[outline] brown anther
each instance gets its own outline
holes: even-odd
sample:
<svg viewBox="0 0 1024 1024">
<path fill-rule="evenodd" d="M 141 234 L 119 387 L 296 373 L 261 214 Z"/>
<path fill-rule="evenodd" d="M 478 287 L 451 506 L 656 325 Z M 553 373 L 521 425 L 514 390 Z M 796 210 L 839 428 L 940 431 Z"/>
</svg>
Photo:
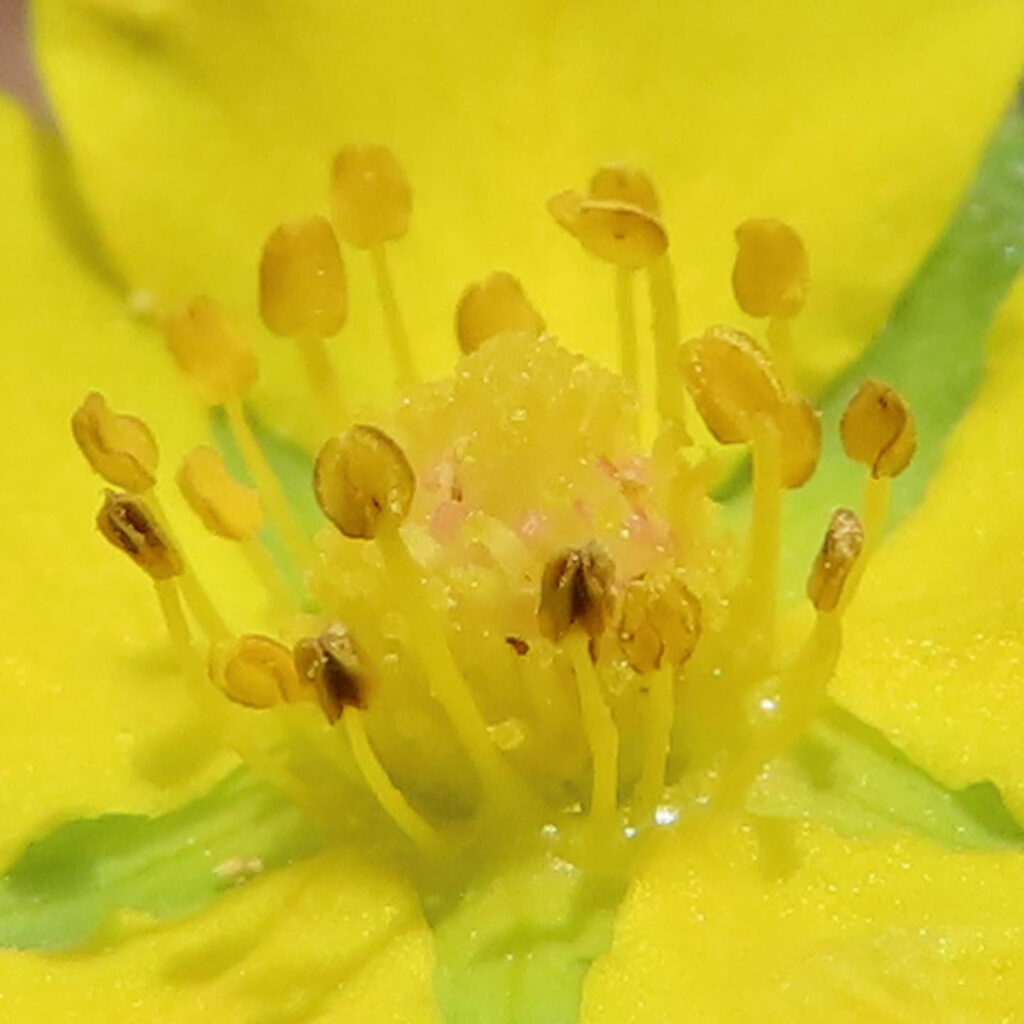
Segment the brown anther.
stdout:
<svg viewBox="0 0 1024 1024">
<path fill-rule="evenodd" d="M 260 709 L 273 707 L 282 704 L 316 699 L 316 693 L 310 685 L 301 680 L 291 652 L 285 645 L 272 638 L 257 634 L 249 634 L 214 648 L 211 653 L 211 674 L 218 685 L 233 702 L 249 707 Z"/>
<path fill-rule="evenodd" d="M 830 613 L 838 606 L 845 583 L 864 547 L 864 532 L 859 519 L 851 510 L 840 508 L 833 513 L 821 548 L 812 567 L 807 583 L 807 594 L 817 610 Z"/>
<path fill-rule="evenodd" d="M 554 219 L 577 239 L 584 248 L 592 254 L 615 265 L 633 269 L 648 266 L 665 253 L 668 247 L 668 236 L 658 217 L 637 206 L 617 201 L 585 198 L 571 190 L 552 197 L 548 202 L 548 209 Z"/>
<path fill-rule="evenodd" d="M 863 383 L 847 405 L 840 422 L 840 434 L 845 451 L 849 457 L 870 467 L 873 477 L 895 477 L 904 471 L 912 459 L 917 445 L 916 423 L 908 406 L 900 395 L 890 387 L 876 380 L 868 380 Z"/>
<path fill-rule="evenodd" d="M 808 400 L 799 395 L 788 400 L 782 405 L 778 421 L 781 437 L 782 482 L 784 487 L 791 489 L 799 488 L 810 479 L 816 468 L 821 454 L 822 436 L 821 415 Z"/>
<path fill-rule="evenodd" d="M 339 719 L 347 707 L 366 708 L 372 695 L 376 680 L 368 658 L 350 632 L 341 624 L 329 626 L 319 637 L 300 640 L 294 648 L 294 660 L 301 681 L 314 688 L 324 714 L 332 724 Z"/>
<path fill-rule="evenodd" d="M 222 404 L 232 398 L 240 397 L 249 391 L 258 378 L 258 363 L 254 354 L 228 323 L 219 306 L 211 298 L 199 297 L 182 309 L 168 315 L 162 325 L 169 350 L 184 373 L 193 381 L 204 400 L 213 405 Z"/>
<path fill-rule="evenodd" d="M 280 225 L 264 243 L 259 272 L 260 313 L 264 323 L 272 332 L 288 338 L 321 340 L 336 334 L 345 323 L 347 312 L 347 285 L 344 265 L 333 229 L 325 218 L 318 216 L 309 219 Z"/>
<path fill-rule="evenodd" d="M 185 459 L 177 475 L 177 481 L 181 492 L 194 513 L 212 533 L 230 540 L 241 541 L 254 537 L 263 526 L 264 516 L 262 505 L 256 491 L 240 483 L 231 476 L 220 454 L 209 446 L 201 446 L 194 449 Z"/>
<path fill-rule="evenodd" d="M 347 243 L 358 248 L 369 249 L 403 237 L 407 233 L 411 212 L 411 189 L 404 170 L 391 150 L 383 145 L 348 145 L 338 152 L 332 165 L 331 184 L 334 224 L 339 236 Z"/>
<path fill-rule="evenodd" d="M 750 442 L 757 417 L 765 417 L 779 424 L 786 395 L 769 357 L 748 334 L 719 324 L 711 327 L 701 337 L 688 342 L 681 348 L 681 368 L 685 383 L 704 421 L 715 438 L 723 443 Z"/>
<path fill-rule="evenodd" d="M 596 171 L 590 182 L 588 199 L 625 204 L 636 208 L 654 217 L 660 216 L 660 204 L 652 181 L 646 173 L 638 169 L 625 165 L 608 165 Z"/>
<path fill-rule="evenodd" d="M 498 335 L 511 334 L 527 335 L 533 341 L 545 332 L 545 322 L 526 296 L 518 279 L 508 273 L 500 271 L 492 274 L 482 281 L 470 285 L 463 293 L 459 300 L 456 313 L 456 332 L 460 349 L 467 354 L 474 352 L 488 339 Z"/>
<path fill-rule="evenodd" d="M 537 619 L 541 634 L 556 642 L 574 628 L 578 628 L 595 640 L 605 629 L 613 609 L 615 594 L 615 566 L 607 552 L 594 541 L 585 547 L 568 549 L 558 554 L 547 563 L 543 573 Z"/>
<path fill-rule="evenodd" d="M 700 636 L 701 626 L 701 604 L 676 572 L 637 577 L 624 587 L 618 626 L 618 639 L 623 652 L 632 668 L 639 673 L 649 672 L 665 664 L 680 665 L 690 657 Z"/>
<path fill-rule="evenodd" d="M 806 300 L 809 283 L 808 257 L 803 241 L 794 229 L 781 221 L 765 218 L 745 221 L 736 228 L 735 235 L 738 248 L 732 276 L 734 295 L 743 312 L 755 317 L 793 318 L 802 308 Z"/>
<path fill-rule="evenodd" d="M 321 449 L 315 464 L 314 485 L 317 500 L 325 515 L 348 537 L 372 540 L 381 530 L 399 527 L 407 515 L 415 492 L 415 475 L 401 447 L 383 431 L 370 425 L 355 425 L 343 434 L 329 439 Z"/>
<path fill-rule="evenodd" d="M 144 492 L 153 486 L 159 458 L 159 451 L 153 434 L 143 421 L 133 416 L 112 412 L 101 393 L 91 392 L 72 416 L 71 425 L 74 438 L 83 454 L 93 469 L 109 483 L 126 491 L 137 493 Z"/>
<path fill-rule="evenodd" d="M 184 570 L 183 560 L 150 509 L 141 498 L 128 494 L 118 494 L 108 491 L 96 521 L 100 531 L 111 544 L 125 553 L 150 576 L 155 580 L 166 580 L 182 574 Z"/>
</svg>

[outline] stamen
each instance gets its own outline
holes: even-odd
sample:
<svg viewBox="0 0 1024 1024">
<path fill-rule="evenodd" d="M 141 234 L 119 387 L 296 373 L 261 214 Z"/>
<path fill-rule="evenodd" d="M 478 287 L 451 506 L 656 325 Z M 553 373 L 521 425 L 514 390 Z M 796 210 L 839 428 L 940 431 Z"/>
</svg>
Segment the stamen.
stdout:
<svg viewBox="0 0 1024 1024">
<path fill-rule="evenodd" d="M 112 412 L 101 394 L 92 391 L 72 416 L 71 424 L 73 435 L 80 449 L 92 468 L 109 483 L 130 493 L 144 493 L 153 486 L 159 458 L 158 446 L 148 426 L 140 418 Z"/>
<path fill-rule="evenodd" d="M 634 819 L 639 822 L 650 819 L 664 791 L 674 712 L 674 686 L 676 669 L 688 660 L 696 645 L 701 629 L 701 605 L 676 572 L 641 577 L 631 581 L 624 590 L 618 629 L 618 640 L 632 668 L 648 678 L 647 738 L 641 775 L 634 792 Z"/>
<path fill-rule="evenodd" d="M 370 251 L 379 298 L 383 311 L 399 384 L 405 388 L 419 380 L 396 298 L 385 247 L 386 243 L 400 239 L 407 233 L 411 214 L 411 189 L 403 169 L 390 149 L 381 145 L 348 145 L 338 152 L 333 163 L 331 182 L 334 223 L 340 237 L 350 245 Z"/>
<path fill-rule="evenodd" d="M 416 480 L 406 457 L 399 445 L 380 429 L 362 424 L 327 442 L 317 457 L 314 480 L 316 496 L 322 510 L 344 535 L 357 539 L 375 539 L 390 575 L 396 602 L 409 627 L 412 644 L 429 681 L 432 696 L 442 706 L 479 773 L 481 784 L 493 794 L 504 789 L 503 800 L 511 792 L 523 797 L 522 786 L 495 749 L 486 724 L 451 651 L 447 637 L 447 624 L 435 611 L 423 586 L 421 567 L 409 551 L 398 530 L 412 503 Z"/>
<path fill-rule="evenodd" d="M 314 483 L 317 500 L 325 514 L 343 534 L 351 538 L 372 539 L 382 531 L 396 528 L 406 517 L 415 491 L 415 476 L 402 449 L 384 432 L 373 426 L 356 425 L 343 434 L 330 439 L 321 449 L 315 464 Z"/>
<path fill-rule="evenodd" d="M 648 266 L 666 252 L 668 245 L 668 236 L 658 217 L 634 205 L 623 202 L 586 198 L 573 191 L 565 191 L 548 200 L 548 209 L 553 218 L 580 242 L 588 252 L 619 267 L 636 269 Z"/>
<path fill-rule="evenodd" d="M 259 369 L 255 355 L 229 324 L 218 305 L 210 298 L 200 297 L 187 306 L 166 316 L 163 323 L 165 339 L 169 350 L 181 369 L 193 382 L 203 399 L 211 405 L 227 404 L 230 400 L 239 399 L 249 391 L 258 379 Z"/>
<path fill-rule="evenodd" d="M 547 562 L 543 575 L 537 619 L 541 633 L 554 642 L 563 641 L 572 663 L 579 697 L 584 730 L 591 751 L 592 773 L 591 815 L 597 827 L 604 828 L 613 822 L 617 803 L 618 769 L 618 734 L 592 660 L 590 643 L 603 633 L 611 617 L 614 601 L 614 564 L 603 548 L 593 542 L 583 549 L 568 549 Z"/>
<path fill-rule="evenodd" d="M 411 806 L 387 773 L 370 744 L 361 713 L 367 705 L 376 682 L 367 657 L 349 631 L 339 624 L 334 624 L 318 637 L 300 641 L 295 648 L 295 663 L 301 678 L 315 689 L 322 709 L 332 725 L 342 718 L 353 755 L 368 787 L 385 811 L 407 836 L 422 847 L 432 849 L 438 846 L 439 839 L 435 831 Z"/>
<path fill-rule="evenodd" d="M 460 348 L 465 355 L 474 352 L 487 340 L 497 335 L 508 334 L 523 334 L 534 340 L 545 332 L 545 322 L 526 296 L 518 279 L 502 270 L 492 274 L 482 281 L 470 285 L 463 293 L 459 300 L 456 313 L 456 332 Z"/>
<path fill-rule="evenodd" d="M 104 502 L 96 521 L 101 534 L 114 546 L 126 554 L 155 581 L 166 580 L 183 575 L 185 567 L 183 559 L 146 503 L 137 496 L 106 491 Z"/>
<path fill-rule="evenodd" d="M 624 164 L 612 164 L 600 168 L 592 177 L 589 186 L 589 198 L 593 200 L 615 202 L 635 207 L 654 217 L 660 216 L 660 203 L 653 183 L 648 175 L 641 170 Z"/>
<path fill-rule="evenodd" d="M 279 226 L 265 242 L 260 265 L 260 312 L 264 323 L 274 333 L 294 340 L 300 349 L 310 387 L 333 430 L 340 429 L 347 419 L 336 377 L 324 341 L 341 330 L 347 316 L 347 285 L 345 271 L 337 241 L 329 222 L 322 216 Z"/>
<path fill-rule="evenodd" d="M 734 294 L 739 305 L 749 316 L 789 319 L 797 315 L 806 303 L 809 281 L 807 250 L 799 234 L 790 226 L 778 220 L 764 218 L 745 221 L 736 228 L 735 236 L 738 247 L 732 278 Z"/>
<path fill-rule="evenodd" d="M 900 395 L 887 385 L 875 380 L 868 380 L 863 383 L 847 405 L 840 422 L 840 432 L 843 445 L 848 457 L 870 466 L 873 478 L 898 476 L 909 464 L 916 450 L 916 424 L 908 407 Z"/>
<path fill-rule="evenodd" d="M 862 552 L 865 536 L 860 521 L 854 513 L 847 509 L 838 509 L 833 514 L 822 546 L 811 569 L 807 584 L 807 593 L 818 612 L 833 612 L 839 605 L 845 584 Z"/>
<path fill-rule="evenodd" d="M 199 446 L 186 457 L 177 475 L 179 488 L 190 508 L 209 530 L 216 535 L 238 543 L 253 572 L 265 587 L 272 602 L 280 613 L 294 611 L 294 602 L 273 560 L 257 538 L 264 521 L 263 507 L 257 492 L 241 484 L 231 476 L 220 454 L 209 446 Z"/>
</svg>

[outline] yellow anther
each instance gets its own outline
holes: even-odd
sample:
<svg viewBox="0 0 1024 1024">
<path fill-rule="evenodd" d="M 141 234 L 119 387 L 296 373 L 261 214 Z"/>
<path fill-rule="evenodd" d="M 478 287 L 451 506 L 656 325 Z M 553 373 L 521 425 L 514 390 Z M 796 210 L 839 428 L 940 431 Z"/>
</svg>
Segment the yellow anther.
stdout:
<svg viewBox="0 0 1024 1024">
<path fill-rule="evenodd" d="M 807 584 L 807 595 L 818 610 L 824 612 L 832 612 L 838 605 L 846 582 L 863 549 L 864 543 L 864 532 L 858 517 L 849 509 L 838 509 L 833 514 L 821 548 L 812 567 Z"/>
<path fill-rule="evenodd" d="M 260 311 L 264 324 L 276 334 L 293 339 L 324 339 L 337 333 L 345 323 L 347 312 L 347 285 L 344 265 L 334 232 L 325 217 L 316 217 L 281 225 L 269 236 L 264 245 L 259 271 Z"/>
<path fill-rule="evenodd" d="M 223 691 L 233 702 L 252 708 L 270 708 L 286 702 L 297 702 L 303 700 L 316 700 L 316 691 L 301 679 L 291 652 L 283 643 L 263 635 L 249 634 L 227 643 L 215 646 L 211 654 L 211 671 L 214 679 Z"/>
<path fill-rule="evenodd" d="M 874 478 L 898 476 L 909 464 L 916 450 L 917 440 L 915 420 L 908 406 L 900 395 L 890 387 L 876 380 L 867 380 L 861 386 L 846 407 L 840 422 L 840 434 L 845 451 L 849 457 L 870 467 Z"/>
<path fill-rule="evenodd" d="M 577 627 L 593 639 L 604 631 L 612 612 L 615 595 L 615 566 L 607 552 L 594 541 L 585 547 L 569 549 L 558 554 L 547 563 L 543 573 L 537 617 L 541 634 L 556 642 Z"/>
<path fill-rule="evenodd" d="M 415 490 L 415 475 L 401 447 L 381 429 L 366 425 L 356 425 L 343 434 L 328 440 L 317 457 L 314 475 L 315 493 L 321 509 L 343 534 L 353 538 L 372 539 L 380 532 L 398 527 L 408 514 Z"/>
<path fill-rule="evenodd" d="M 645 575 L 630 581 L 624 588 L 618 628 L 618 638 L 624 654 L 633 669 L 640 673 L 650 672 L 664 665 L 680 665 L 690 657 L 700 636 L 701 622 L 701 606 L 699 601 L 676 573 L 665 573 L 654 575 Z"/>
<path fill-rule="evenodd" d="M 375 683 L 375 677 L 368 658 L 350 632 L 341 624 L 329 626 L 319 637 L 303 639 L 294 648 L 294 659 L 300 680 L 314 689 L 325 715 L 332 724 L 340 718 L 346 707 L 367 708 Z"/>
<path fill-rule="evenodd" d="M 194 513 L 212 533 L 230 540 L 241 541 L 255 536 L 263 526 L 264 518 L 262 505 L 256 491 L 241 484 L 232 477 L 220 454 L 208 446 L 199 446 L 189 453 L 178 472 L 177 479 L 181 492 Z"/>
<path fill-rule="evenodd" d="M 184 308 L 167 316 L 163 325 L 168 348 L 184 373 L 192 379 L 204 400 L 214 405 L 242 396 L 251 388 L 258 378 L 258 364 L 254 354 L 228 323 L 220 307 L 209 298 L 200 297 Z"/>
<path fill-rule="evenodd" d="M 349 244 L 361 249 L 372 249 L 384 243 L 402 238 L 407 232 L 411 213 L 411 189 L 404 170 L 391 150 L 383 145 L 348 145 L 338 152 L 333 163 L 331 181 L 334 223 L 340 237 Z"/>
<path fill-rule="evenodd" d="M 482 281 L 470 285 L 463 293 L 458 303 L 456 315 L 456 332 L 460 348 L 466 355 L 475 351 L 487 340 L 497 335 L 513 333 L 527 335 L 532 339 L 540 337 L 545 331 L 545 322 L 531 304 L 517 278 L 508 273 L 499 271 L 492 274 Z"/>
<path fill-rule="evenodd" d="M 158 447 L 151 431 L 143 421 L 133 416 L 112 412 L 101 393 L 91 392 L 72 416 L 71 424 L 74 437 L 83 454 L 93 469 L 108 482 L 126 491 L 140 493 L 149 490 L 155 482 L 155 474 L 159 459 Z"/>
<path fill-rule="evenodd" d="M 598 170 L 591 179 L 588 199 L 625 204 L 639 209 L 655 218 L 660 215 L 660 204 L 653 183 L 645 172 L 625 165 L 608 165 Z"/>
<path fill-rule="evenodd" d="M 658 217 L 636 206 L 626 203 L 585 198 L 570 190 L 552 197 L 548 202 L 548 210 L 556 221 L 574 236 L 588 252 L 619 267 L 639 268 L 648 266 L 665 253 L 668 246 L 668 236 Z"/>
<path fill-rule="evenodd" d="M 154 580 L 167 580 L 180 575 L 184 572 L 183 560 L 145 502 L 137 496 L 126 494 L 117 494 L 108 491 L 96 521 L 100 531 L 111 544 L 125 553 Z"/>
<path fill-rule="evenodd" d="M 681 367 L 685 382 L 703 419 L 716 439 L 724 443 L 750 442 L 757 417 L 766 417 L 778 424 L 786 396 L 769 358 L 751 337 L 740 331 L 723 326 L 713 326 L 701 337 L 687 342 L 682 348 Z"/>
<path fill-rule="evenodd" d="M 783 486 L 791 489 L 800 487 L 810 479 L 816 469 L 821 453 L 822 436 L 821 415 L 810 402 L 800 395 L 786 401 L 782 406 L 778 422 L 781 438 L 781 473 Z"/>
<path fill-rule="evenodd" d="M 738 249 L 732 276 L 733 289 L 737 301 L 744 312 L 754 317 L 792 318 L 801 310 L 805 302 L 809 283 L 808 256 L 802 240 L 795 230 L 781 221 L 766 218 L 745 221 L 734 231 Z"/>
</svg>

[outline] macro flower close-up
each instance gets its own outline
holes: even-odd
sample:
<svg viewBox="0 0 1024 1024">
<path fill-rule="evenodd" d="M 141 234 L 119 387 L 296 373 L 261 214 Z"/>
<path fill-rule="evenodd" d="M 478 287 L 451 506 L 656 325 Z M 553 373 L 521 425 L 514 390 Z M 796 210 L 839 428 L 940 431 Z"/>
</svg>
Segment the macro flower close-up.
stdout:
<svg viewBox="0 0 1024 1024">
<path fill-rule="evenodd" d="M 1016 445 L 1024 422 L 1024 10 L 1018 0 L 897 0 L 811 5 L 800 0 L 405 4 L 404 0 L 31 0 L 0 7 L 0 204 L 4 213 L 0 314 L 4 353 L 3 641 L 0 709 L 0 1020 L 259 1024 L 334 1021 L 535 1024 L 781 1021 L 1013 1022 L 1024 1004 L 1024 553 L 1024 472 Z"/>
</svg>

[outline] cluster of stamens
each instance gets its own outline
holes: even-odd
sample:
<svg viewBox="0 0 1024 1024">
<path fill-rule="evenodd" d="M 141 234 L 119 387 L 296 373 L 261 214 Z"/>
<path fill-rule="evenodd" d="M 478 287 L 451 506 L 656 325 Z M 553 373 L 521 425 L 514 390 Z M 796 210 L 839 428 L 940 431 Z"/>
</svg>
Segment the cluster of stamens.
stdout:
<svg viewBox="0 0 1024 1024">
<path fill-rule="evenodd" d="M 724 803 L 738 799 L 765 764 L 798 738 L 817 714 L 838 653 L 840 621 L 883 526 L 890 480 L 909 464 L 915 445 L 913 417 L 895 391 L 870 380 L 852 398 L 840 425 L 845 451 L 870 469 L 863 517 L 845 508 L 834 513 L 806 586 L 818 620 L 801 651 L 779 650 L 775 598 L 782 497 L 811 478 L 821 453 L 821 416 L 795 388 L 787 351 L 790 326 L 807 299 L 807 256 L 797 232 L 776 220 L 750 220 L 738 228 L 733 290 L 743 311 L 767 320 L 768 346 L 731 327 L 715 326 L 686 343 L 680 337 L 667 233 L 654 187 L 640 171 L 611 166 L 596 173 L 586 194 L 563 192 L 548 203 L 554 220 L 615 271 L 622 379 L 558 347 L 514 276 L 502 271 L 466 288 L 455 312 L 455 336 L 464 359 L 454 380 L 420 385 L 385 253 L 409 228 L 412 192 L 394 155 L 386 147 L 347 147 L 337 155 L 332 172 L 332 214 L 281 226 L 266 241 L 259 273 L 259 308 L 268 329 L 296 343 L 329 436 L 316 457 L 311 485 L 328 524 L 314 540 L 303 530 L 253 431 L 243 404 L 259 375 L 255 355 L 216 303 L 204 298 L 162 317 L 168 349 L 206 403 L 223 407 L 254 487 L 239 482 L 214 448 L 198 447 L 183 460 L 176 481 L 189 507 L 210 532 L 237 545 L 266 590 L 277 634 L 232 632 L 186 560 L 156 494 L 159 449 L 142 420 L 112 412 L 100 395 L 90 394 L 71 420 L 75 439 L 92 466 L 111 486 L 97 519 L 101 533 L 152 577 L 185 676 L 205 713 L 242 757 L 317 813 L 330 816 L 341 792 L 359 791 L 411 841 L 434 854 L 453 836 L 479 849 L 480 836 L 583 826 L 617 842 L 657 820 L 657 809 L 698 790 Z M 347 320 L 343 244 L 370 253 L 397 379 L 408 400 L 388 424 L 353 424 L 325 344 Z M 691 439 L 694 409 L 718 443 L 748 445 L 754 462 L 753 515 L 743 563 L 714 529 L 707 461 Z M 651 297 L 659 427 L 649 454 L 637 440 L 637 333 L 633 288 L 635 274 L 646 273 Z M 296 596 L 265 542 L 270 528 L 304 576 L 308 593 Z M 747 698 L 772 679 L 771 716 L 751 715 Z"/>
</svg>

